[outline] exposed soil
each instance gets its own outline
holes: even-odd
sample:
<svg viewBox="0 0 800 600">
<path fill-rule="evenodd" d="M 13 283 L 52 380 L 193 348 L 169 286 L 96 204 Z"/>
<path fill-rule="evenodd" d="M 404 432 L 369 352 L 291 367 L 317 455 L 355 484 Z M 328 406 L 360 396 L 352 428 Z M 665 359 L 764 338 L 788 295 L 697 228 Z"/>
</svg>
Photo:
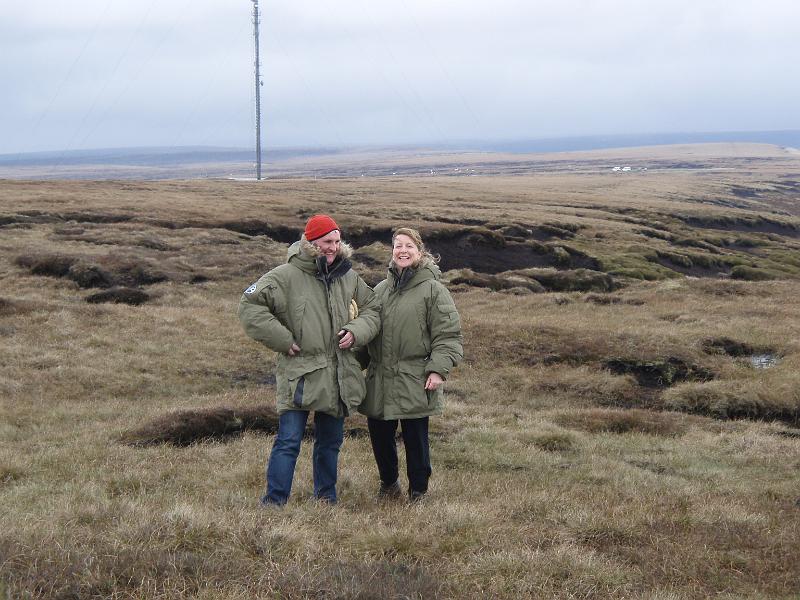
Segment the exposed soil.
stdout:
<svg viewBox="0 0 800 600">
<path fill-rule="evenodd" d="M 276 241 L 288 244 L 298 240 L 303 233 L 302 229 L 289 227 L 284 225 L 275 225 L 264 221 L 254 220 L 246 220 L 242 221 L 228 221 L 213 223 L 199 223 L 187 224 L 188 227 L 219 228 L 252 236 L 260 235 L 264 235 Z"/>
<path fill-rule="evenodd" d="M 537 267 L 552 267 L 560 269 L 601 269 L 598 260 L 568 246 L 541 244 L 546 240 L 571 238 L 579 228 L 576 224 L 550 223 L 528 226 L 523 225 L 503 226 L 494 231 L 477 225 L 481 220 L 451 219 L 465 227 L 423 228 L 421 233 L 432 252 L 441 256 L 441 270 L 469 268 L 482 273 L 496 273 L 509 270 Z M 254 219 L 215 221 L 173 221 L 142 219 L 145 224 L 171 229 L 194 228 L 223 229 L 251 236 L 265 236 L 282 243 L 291 243 L 299 239 L 303 232 L 301 227 L 295 227 Z M 0 224 L 19 223 L 115 223 L 140 221 L 134 215 L 71 212 L 67 213 L 47 213 L 40 211 L 27 211 L 17 215 L 3 217 Z M 388 243 L 392 233 L 391 228 L 355 226 L 347 230 L 346 238 L 356 249 L 377 242 Z M 137 245 L 158 250 L 171 250 L 171 246 L 162 242 L 144 239 Z M 73 227 L 57 231 L 58 235 L 79 236 L 84 233 L 82 229 Z M 65 277 L 67 266 L 58 271 L 36 273 Z M 436 222 L 449 223 L 448 219 L 439 218 Z M 102 283 L 103 277 L 95 277 L 96 281 Z"/>
<path fill-rule="evenodd" d="M 688 225 L 700 228 L 744 232 L 753 232 L 773 234 L 794 238 L 800 238 L 800 227 L 792 223 L 787 223 L 760 216 L 737 217 L 722 215 L 704 217 L 675 215 Z"/>
<path fill-rule="evenodd" d="M 100 303 L 118 303 L 136 306 L 146 303 L 151 299 L 151 296 L 142 290 L 130 288 L 114 288 L 95 293 L 90 295 L 85 298 L 86 302 L 95 304 Z"/>
<path fill-rule="evenodd" d="M 736 357 L 751 356 L 757 354 L 774 354 L 775 350 L 766 348 L 758 348 L 742 342 L 725 337 L 707 339 L 702 342 L 702 346 L 704 351 L 710 354 L 725 354 L 732 357 Z"/>
<path fill-rule="evenodd" d="M 509 271 L 493 275 L 477 273 L 470 269 L 462 269 L 448 274 L 450 284 L 455 286 L 463 284 L 475 287 L 489 288 L 495 291 L 506 291 L 516 293 L 539 293 L 547 291 L 586 291 L 605 292 L 612 291 L 622 286 L 611 276 L 605 273 L 583 269 L 564 271 L 558 271 L 550 269 L 525 269 L 514 271 Z"/>
<path fill-rule="evenodd" d="M 134 215 L 118 214 L 96 213 L 68 212 L 69 213 L 53 213 L 36 210 L 26 210 L 13 215 L 0 216 L 0 226 L 17 223 L 28 224 L 64 223 L 68 222 L 89 223 L 105 224 L 127 222 L 134 219 Z"/>
<path fill-rule="evenodd" d="M 254 385 L 276 386 L 276 377 L 274 373 L 270 372 L 252 372 L 242 371 L 231 374 L 230 378 L 231 382 L 236 385 Z"/>
<path fill-rule="evenodd" d="M 137 428 L 124 432 L 117 441 L 131 446 L 144 447 L 162 444 L 168 444 L 181 447 L 204 441 L 226 442 L 236 438 L 246 431 L 255 431 L 271 435 L 277 434 L 279 417 L 274 404 L 235 408 L 221 407 L 179 411 L 163 415 Z M 365 418 L 357 416 L 348 420 L 345 432 L 345 437 L 360 438 L 369 436 Z M 438 424 L 432 425 L 431 436 L 442 440 L 450 432 Z M 309 419 L 303 435 L 308 438 L 313 437 L 314 431 L 313 420 Z"/>
<path fill-rule="evenodd" d="M 600 270 L 600 264 L 598 260 L 568 246 L 543 244 L 535 241 L 518 241 L 506 239 L 502 233 L 481 228 L 451 232 L 435 232 L 426 236 L 426 243 L 434 253 L 441 256 L 440 268 L 444 271 L 453 269 L 468 268 L 478 272 L 492 274 L 514 270 L 538 267 L 551 267 L 559 269 L 583 269 Z"/>
<path fill-rule="evenodd" d="M 261 431 L 270 434 L 276 433 L 278 426 L 278 416 L 274 406 L 270 405 L 234 409 L 225 407 L 182 411 L 166 414 L 138 428 L 124 433 L 118 440 L 124 443 L 135 446 L 148 446 L 166 443 L 177 446 L 186 446 L 203 440 L 227 440 L 248 430 Z M 307 425 L 306 436 L 313 430 Z"/>
<path fill-rule="evenodd" d="M 15 262 L 20 267 L 26 268 L 34 275 L 68 278 L 74 281 L 82 288 L 107 288 L 115 286 L 132 287 L 155 284 L 170 279 L 166 274 L 158 270 L 148 261 L 133 257 L 121 257 L 113 255 L 101 257 L 84 258 L 76 256 L 57 255 L 24 255 L 16 257 Z"/>
<path fill-rule="evenodd" d="M 714 373 L 703 367 L 689 364 L 679 358 L 671 357 L 665 359 L 648 361 L 633 359 L 614 358 L 604 362 L 603 366 L 616 375 L 632 375 L 640 386 L 647 388 L 664 388 L 685 381 L 705 381 L 714 379 Z"/>
<path fill-rule="evenodd" d="M 57 277 L 66 277 L 71 267 L 77 262 L 77 258 L 60 255 L 26 255 L 24 256 L 18 256 L 15 260 L 15 264 L 21 267 L 26 268 L 34 275 Z"/>
<path fill-rule="evenodd" d="M 757 190 L 743 186 L 734 185 L 730 187 L 730 192 L 734 195 L 740 198 L 756 198 L 760 196 L 760 194 Z"/>
<path fill-rule="evenodd" d="M 794 429 L 792 430 L 778 430 L 773 432 L 774 435 L 791 439 L 800 439 L 800 429 Z M 800 498 L 798 501 L 798 506 L 800 506 Z"/>
</svg>

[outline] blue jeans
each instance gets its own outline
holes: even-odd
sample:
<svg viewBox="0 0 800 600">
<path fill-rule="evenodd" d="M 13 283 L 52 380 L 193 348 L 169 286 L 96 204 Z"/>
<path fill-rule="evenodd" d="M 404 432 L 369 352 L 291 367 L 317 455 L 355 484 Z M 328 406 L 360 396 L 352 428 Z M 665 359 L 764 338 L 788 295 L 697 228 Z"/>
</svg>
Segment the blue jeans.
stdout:
<svg viewBox="0 0 800 600">
<path fill-rule="evenodd" d="M 280 415 L 277 435 L 272 448 L 267 468 L 267 492 L 261 499 L 262 504 L 283 505 L 287 503 L 291 490 L 296 462 L 299 452 L 309 412 L 300 410 L 289 410 Z M 337 500 L 336 489 L 338 458 L 343 439 L 344 418 L 336 418 L 321 412 L 314 412 L 313 480 L 314 480 L 314 497 L 333 503 Z"/>
</svg>

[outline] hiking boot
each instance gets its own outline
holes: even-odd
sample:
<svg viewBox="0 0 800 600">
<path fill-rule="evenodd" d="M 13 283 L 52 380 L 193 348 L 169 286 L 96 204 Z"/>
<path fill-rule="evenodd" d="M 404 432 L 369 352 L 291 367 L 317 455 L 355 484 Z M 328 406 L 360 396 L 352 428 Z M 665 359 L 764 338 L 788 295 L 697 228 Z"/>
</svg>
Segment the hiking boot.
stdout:
<svg viewBox="0 0 800 600">
<path fill-rule="evenodd" d="M 409 502 L 414 503 L 419 502 L 425 498 L 426 492 L 424 492 L 413 490 L 409 490 Z"/>
<path fill-rule="evenodd" d="M 377 495 L 379 499 L 396 499 L 402 497 L 402 491 L 398 481 L 395 481 L 394 483 L 387 485 L 382 481 Z"/>
</svg>

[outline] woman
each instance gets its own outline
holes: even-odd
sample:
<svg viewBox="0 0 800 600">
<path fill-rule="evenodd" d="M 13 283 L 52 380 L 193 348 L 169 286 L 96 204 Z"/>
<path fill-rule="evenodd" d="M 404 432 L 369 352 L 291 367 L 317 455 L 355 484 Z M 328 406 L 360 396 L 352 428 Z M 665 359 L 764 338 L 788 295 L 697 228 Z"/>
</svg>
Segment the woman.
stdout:
<svg viewBox="0 0 800 600">
<path fill-rule="evenodd" d="M 371 441 L 380 477 L 379 497 L 401 497 L 395 435 L 399 420 L 406 453 L 409 498 L 413 501 L 419 500 L 427 491 L 431 468 L 429 452 L 428 425 L 429 416 L 442 413 L 442 384 L 452 368 L 459 363 L 463 355 L 459 316 L 450 293 L 439 280 L 440 274 L 436 259 L 426 250 L 419 233 L 411 228 L 400 228 L 394 232 L 392 258 L 387 278 L 376 286 L 375 293 L 381 304 L 381 330 L 369 346 L 370 363 L 367 375 L 367 396 L 359 410 L 367 416 Z"/>
</svg>

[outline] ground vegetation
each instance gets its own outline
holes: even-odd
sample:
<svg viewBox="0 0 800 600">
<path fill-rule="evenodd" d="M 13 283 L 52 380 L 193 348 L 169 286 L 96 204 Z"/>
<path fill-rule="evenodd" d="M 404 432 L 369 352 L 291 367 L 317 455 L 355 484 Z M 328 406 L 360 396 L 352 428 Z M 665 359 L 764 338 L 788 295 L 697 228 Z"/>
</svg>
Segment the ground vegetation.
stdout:
<svg viewBox="0 0 800 600">
<path fill-rule="evenodd" d="M 621 174 L 603 154 L 553 161 L 531 173 L 498 159 L 492 176 L 281 179 L 265 181 L 0 181 L 0 576 L 0 597 L 21 598 L 636 598 L 651 600 L 709 598 L 796 598 L 800 592 L 800 276 L 800 195 L 789 183 L 800 179 L 800 158 L 777 151 L 676 148 L 630 154 L 633 170 Z M 465 361 L 445 384 L 446 414 L 432 423 L 433 476 L 429 497 L 419 504 L 375 500 L 378 482 L 364 421 L 349 420 L 341 461 L 339 506 L 312 501 L 310 443 L 303 446 L 291 502 L 283 511 L 258 508 L 265 462 L 275 429 L 275 355 L 245 337 L 235 316 L 239 295 L 263 273 L 282 262 L 310 213 L 332 212 L 355 248 L 354 264 L 373 284 L 383 277 L 392 227 L 417 226 L 437 255 L 463 320 Z"/>
</svg>

